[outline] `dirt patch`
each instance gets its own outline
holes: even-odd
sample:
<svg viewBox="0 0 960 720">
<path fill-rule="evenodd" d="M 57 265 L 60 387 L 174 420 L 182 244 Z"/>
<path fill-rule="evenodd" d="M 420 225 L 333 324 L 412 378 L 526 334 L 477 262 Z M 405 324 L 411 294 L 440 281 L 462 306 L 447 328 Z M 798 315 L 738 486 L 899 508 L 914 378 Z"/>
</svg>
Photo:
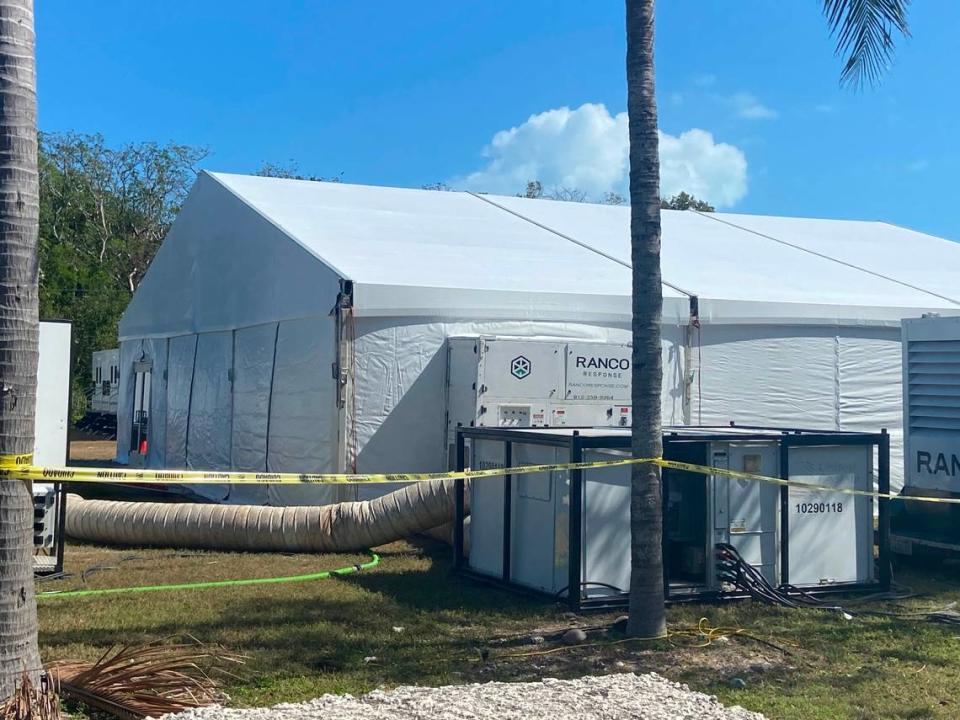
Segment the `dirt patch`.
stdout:
<svg viewBox="0 0 960 720">
<path fill-rule="evenodd" d="M 76 461 L 83 462 L 98 461 L 109 462 L 113 462 L 116 451 L 116 441 L 112 440 L 72 440 L 70 443 L 70 459 L 72 463 Z"/>
<path fill-rule="evenodd" d="M 471 680 L 529 680 L 545 677 L 571 678 L 586 674 L 628 672 L 643 673 L 656 672 L 676 681 L 693 683 L 702 686 L 727 682 L 734 678 L 752 679 L 789 673 L 804 661 L 796 647 L 777 649 L 745 636 L 706 637 L 682 636 L 653 641 L 632 641 L 616 630 L 596 626 L 586 627 L 587 639 L 583 644 L 568 646 L 562 641 L 562 631 L 578 624 L 543 627 L 525 636 L 498 639 L 491 642 L 489 654 L 481 659 Z"/>
</svg>

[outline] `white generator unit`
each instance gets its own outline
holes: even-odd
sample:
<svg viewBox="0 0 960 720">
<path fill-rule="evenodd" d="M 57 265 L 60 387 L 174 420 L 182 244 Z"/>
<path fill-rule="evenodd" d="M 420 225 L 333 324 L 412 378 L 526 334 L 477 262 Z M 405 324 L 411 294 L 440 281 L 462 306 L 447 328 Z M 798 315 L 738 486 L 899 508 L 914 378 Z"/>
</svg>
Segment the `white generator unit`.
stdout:
<svg viewBox="0 0 960 720">
<path fill-rule="evenodd" d="M 716 558 L 717 545 L 729 545 L 773 587 L 810 591 L 870 589 L 889 585 L 887 544 L 881 531 L 879 568 L 874 560 L 873 498 L 845 493 L 841 490 L 871 491 L 874 479 L 874 451 L 879 448 L 881 488 L 889 485 L 889 435 L 743 428 L 669 428 L 664 435 L 664 458 L 780 478 L 837 489 L 812 491 L 770 483 L 667 469 L 663 471 L 664 515 L 663 550 L 668 600 L 738 595 L 720 575 Z M 472 575 L 570 601 L 573 607 L 624 603 L 630 580 L 630 465 L 546 472 L 474 480 L 469 486 L 469 503 L 458 498 L 454 562 Z M 459 465 L 477 469 L 616 460 L 629 457 L 630 431 L 624 428 L 568 429 L 473 428 L 460 430 L 458 445 Z M 469 552 L 463 555 L 463 509 L 470 508 Z M 885 501 L 881 509 L 881 528 L 886 518 Z"/>
<path fill-rule="evenodd" d="M 447 345 L 447 432 L 448 459 L 452 462 L 457 429 L 463 427 L 501 427 L 524 428 L 557 427 L 630 427 L 632 422 L 630 400 L 632 348 L 625 344 L 481 336 L 448 338 Z"/>
<path fill-rule="evenodd" d="M 91 377 L 93 387 L 89 409 L 93 413 L 116 416 L 120 382 L 119 349 L 115 348 L 93 352 L 92 360 Z"/>
<path fill-rule="evenodd" d="M 960 317 L 926 316 L 902 321 L 904 444 L 904 485 L 901 495 L 960 499 Z M 899 554 L 938 554 L 960 552 L 960 504 L 905 501 L 896 503 L 892 519 L 892 548 Z"/>
</svg>

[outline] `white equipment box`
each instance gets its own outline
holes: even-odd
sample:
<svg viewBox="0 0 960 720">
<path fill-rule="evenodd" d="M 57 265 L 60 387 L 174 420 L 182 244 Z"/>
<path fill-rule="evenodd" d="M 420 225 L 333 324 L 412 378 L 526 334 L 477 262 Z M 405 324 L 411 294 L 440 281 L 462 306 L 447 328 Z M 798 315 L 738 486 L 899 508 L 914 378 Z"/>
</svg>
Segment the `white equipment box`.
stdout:
<svg viewBox="0 0 960 720">
<path fill-rule="evenodd" d="M 772 585 L 822 590 L 878 586 L 874 559 L 873 498 L 829 491 L 811 491 L 764 482 L 664 469 L 664 539 L 665 566 L 671 599 L 718 595 L 728 590 L 718 576 L 714 555 L 717 544 L 730 545 Z M 630 581 L 630 465 L 572 471 L 558 471 L 476 480 L 469 485 L 470 539 L 467 566 L 472 572 L 529 589 L 582 602 L 623 598 Z M 874 447 L 881 445 L 881 435 L 806 431 L 787 434 L 779 430 L 677 427 L 665 430 L 665 458 L 774 477 L 786 467 L 790 481 L 846 490 L 869 491 L 873 483 Z M 461 430 L 466 465 L 477 469 L 611 460 L 629 456 L 629 429 L 485 429 Z M 582 593 L 570 595 L 569 588 L 580 586 Z"/>
<path fill-rule="evenodd" d="M 38 385 L 36 399 L 34 461 L 36 465 L 61 467 L 67 464 L 68 435 L 70 422 L 70 402 L 72 339 L 71 323 L 42 321 L 39 328 Z M 64 492 L 58 492 L 54 483 L 35 483 L 33 485 L 34 509 L 34 570 L 39 573 L 59 571 L 62 566 L 63 548 L 61 535 L 65 497 Z"/>
<path fill-rule="evenodd" d="M 632 422 L 630 400 L 631 368 L 631 346 L 622 344 L 570 341 L 532 340 L 519 338 L 482 337 L 453 337 L 448 339 L 447 378 L 447 446 L 452 449 L 458 427 L 630 427 Z"/>
</svg>

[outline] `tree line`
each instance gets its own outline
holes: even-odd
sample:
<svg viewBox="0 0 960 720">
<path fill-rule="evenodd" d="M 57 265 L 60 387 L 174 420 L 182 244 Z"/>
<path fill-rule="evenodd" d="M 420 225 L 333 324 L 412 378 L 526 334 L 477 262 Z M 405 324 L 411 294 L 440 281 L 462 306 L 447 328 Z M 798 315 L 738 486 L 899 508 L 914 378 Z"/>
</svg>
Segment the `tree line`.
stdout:
<svg viewBox="0 0 960 720">
<path fill-rule="evenodd" d="M 73 397 L 82 397 L 89 385 L 92 351 L 116 346 L 118 321 L 153 258 L 195 178 L 198 164 L 209 154 L 204 149 L 175 143 L 161 144 L 150 142 L 131 143 L 111 148 L 102 136 L 70 133 L 39 134 L 40 221 L 38 245 L 40 318 L 72 320 L 75 356 L 73 371 Z"/>
</svg>

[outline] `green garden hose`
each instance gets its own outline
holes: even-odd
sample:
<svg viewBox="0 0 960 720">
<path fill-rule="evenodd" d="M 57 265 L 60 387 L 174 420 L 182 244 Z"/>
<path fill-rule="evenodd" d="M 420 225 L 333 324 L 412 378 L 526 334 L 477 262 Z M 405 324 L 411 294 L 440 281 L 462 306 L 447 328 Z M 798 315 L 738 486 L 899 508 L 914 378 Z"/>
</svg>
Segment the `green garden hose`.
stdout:
<svg viewBox="0 0 960 720">
<path fill-rule="evenodd" d="M 368 562 L 315 573 L 289 576 L 233 580 L 214 581 L 131 587 L 84 590 L 56 591 L 47 591 L 36 594 L 37 600 L 71 597 L 84 597 L 113 594 L 150 592 L 176 590 L 208 589 L 210 588 L 311 581 L 325 579 L 336 576 L 346 576 L 360 571 L 377 567 L 380 562 L 380 556 L 370 551 L 370 558 Z"/>
</svg>

